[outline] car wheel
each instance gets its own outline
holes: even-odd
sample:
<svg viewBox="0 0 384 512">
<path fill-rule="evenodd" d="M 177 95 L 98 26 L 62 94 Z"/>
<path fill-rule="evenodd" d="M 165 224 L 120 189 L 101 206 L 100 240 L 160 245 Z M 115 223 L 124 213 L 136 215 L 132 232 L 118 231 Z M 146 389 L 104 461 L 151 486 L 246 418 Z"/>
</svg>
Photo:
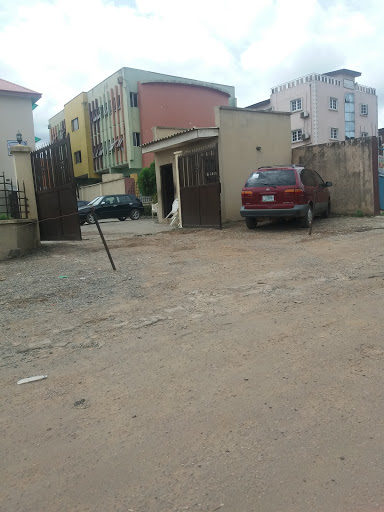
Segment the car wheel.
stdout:
<svg viewBox="0 0 384 512">
<path fill-rule="evenodd" d="M 257 219 L 253 217 L 246 217 L 245 219 L 247 228 L 250 229 L 255 229 L 257 225 Z"/>
<path fill-rule="evenodd" d="M 309 228 L 311 225 L 313 221 L 313 210 L 312 205 L 309 205 L 308 211 L 304 217 L 300 219 L 300 226 L 304 228 Z"/>
<path fill-rule="evenodd" d="M 133 220 L 138 220 L 140 217 L 140 211 L 138 209 L 134 208 L 133 208 L 130 213 L 130 218 Z"/>
<path fill-rule="evenodd" d="M 331 208 L 331 204 L 329 200 L 328 202 L 327 209 L 323 212 L 322 217 L 324 218 L 328 218 L 330 214 Z"/>
<path fill-rule="evenodd" d="M 125 221 L 126 219 L 126 217 L 125 217 L 121 216 L 123 217 L 118 217 L 118 220 L 121 221 Z"/>
<path fill-rule="evenodd" d="M 94 224 L 95 222 L 95 218 L 93 213 L 88 213 L 86 216 L 86 222 L 89 224 Z"/>
</svg>

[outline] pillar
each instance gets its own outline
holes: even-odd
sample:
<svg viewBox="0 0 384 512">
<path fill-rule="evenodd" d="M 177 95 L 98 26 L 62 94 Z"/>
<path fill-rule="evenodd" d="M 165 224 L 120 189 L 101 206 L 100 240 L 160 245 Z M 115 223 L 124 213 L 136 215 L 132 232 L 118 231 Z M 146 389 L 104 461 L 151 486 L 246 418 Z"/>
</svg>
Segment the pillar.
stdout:
<svg viewBox="0 0 384 512">
<path fill-rule="evenodd" d="M 28 211 L 28 220 L 35 220 L 36 224 L 36 233 L 37 245 L 40 246 L 40 231 L 39 227 L 37 206 L 31 161 L 31 147 L 20 145 L 11 146 L 11 153 L 14 158 L 14 167 L 16 178 L 19 182 L 21 188 L 24 181 L 25 193 L 27 199 Z"/>
<path fill-rule="evenodd" d="M 24 181 L 26 196 L 28 200 L 28 218 L 33 219 L 38 219 L 37 207 L 34 184 L 31 162 L 31 147 L 20 145 L 16 145 L 11 148 L 11 153 L 14 158 L 14 167 L 16 178 L 19 182 L 21 188 Z"/>
</svg>

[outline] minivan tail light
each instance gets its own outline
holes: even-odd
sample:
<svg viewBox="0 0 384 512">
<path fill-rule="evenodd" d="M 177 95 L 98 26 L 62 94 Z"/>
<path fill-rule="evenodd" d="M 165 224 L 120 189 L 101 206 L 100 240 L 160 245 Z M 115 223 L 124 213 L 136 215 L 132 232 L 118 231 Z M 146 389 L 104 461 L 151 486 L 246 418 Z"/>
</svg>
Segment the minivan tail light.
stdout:
<svg viewBox="0 0 384 512">
<path fill-rule="evenodd" d="M 304 193 L 303 189 L 299 188 L 290 188 L 284 190 L 284 193 L 288 195 L 294 195 L 295 198 L 303 197 Z"/>
<path fill-rule="evenodd" d="M 251 191 L 243 190 L 242 193 L 242 197 L 248 197 L 253 195 L 253 192 Z"/>
</svg>

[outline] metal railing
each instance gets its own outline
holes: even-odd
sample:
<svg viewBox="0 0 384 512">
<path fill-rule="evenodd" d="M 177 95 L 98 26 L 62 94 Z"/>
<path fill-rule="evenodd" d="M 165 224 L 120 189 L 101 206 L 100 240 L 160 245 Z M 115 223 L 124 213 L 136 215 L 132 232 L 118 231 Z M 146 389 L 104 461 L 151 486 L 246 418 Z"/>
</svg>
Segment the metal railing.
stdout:
<svg viewBox="0 0 384 512">
<path fill-rule="evenodd" d="M 23 181 L 21 187 L 18 180 L 14 181 L 11 179 L 6 179 L 4 172 L 3 174 L 0 174 L 0 220 L 17 219 L 28 219 L 28 202 L 25 191 L 25 185 Z"/>
</svg>

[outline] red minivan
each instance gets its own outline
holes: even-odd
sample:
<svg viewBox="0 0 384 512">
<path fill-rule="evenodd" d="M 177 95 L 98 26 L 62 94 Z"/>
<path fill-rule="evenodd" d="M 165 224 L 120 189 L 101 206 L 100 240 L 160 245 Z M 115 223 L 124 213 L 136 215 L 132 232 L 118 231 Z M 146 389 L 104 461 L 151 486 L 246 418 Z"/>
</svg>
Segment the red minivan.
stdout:
<svg viewBox="0 0 384 512">
<path fill-rule="evenodd" d="M 262 167 L 251 173 L 242 190 L 242 206 L 240 212 L 241 216 L 245 217 L 247 228 L 254 229 L 257 225 L 258 220 L 265 220 L 269 218 L 280 218 L 284 219 L 299 218 L 302 227 L 309 227 L 314 216 L 328 217 L 331 209 L 330 195 L 328 188 L 332 186 L 332 182 L 324 182 L 317 172 L 304 167 L 291 165 L 286 166 Z"/>
</svg>

